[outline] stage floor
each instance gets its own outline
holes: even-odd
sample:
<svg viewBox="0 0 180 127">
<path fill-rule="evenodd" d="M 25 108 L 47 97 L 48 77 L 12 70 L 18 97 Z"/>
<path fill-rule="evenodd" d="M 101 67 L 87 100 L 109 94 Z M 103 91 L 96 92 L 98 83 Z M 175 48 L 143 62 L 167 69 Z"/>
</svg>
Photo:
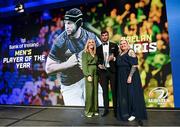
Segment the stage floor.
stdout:
<svg viewBox="0 0 180 127">
<path fill-rule="evenodd" d="M 118 121 L 113 115 L 113 113 L 112 109 L 110 109 L 110 113 L 105 117 L 97 116 L 95 116 L 91 118 L 86 118 L 84 115 L 84 109 L 79 107 L 75 108 L 69 107 L 57 107 L 51 108 L 43 107 L 45 108 L 31 107 L 7 107 L 1 106 L 0 109 L 0 126 L 138 126 L 138 125 L 137 121 L 127 122 Z M 143 121 L 145 127 L 146 126 L 180 126 L 180 110 L 163 110 L 147 109 L 148 113 L 148 120 Z M 100 108 L 100 113 L 102 112 L 102 108 Z"/>
</svg>

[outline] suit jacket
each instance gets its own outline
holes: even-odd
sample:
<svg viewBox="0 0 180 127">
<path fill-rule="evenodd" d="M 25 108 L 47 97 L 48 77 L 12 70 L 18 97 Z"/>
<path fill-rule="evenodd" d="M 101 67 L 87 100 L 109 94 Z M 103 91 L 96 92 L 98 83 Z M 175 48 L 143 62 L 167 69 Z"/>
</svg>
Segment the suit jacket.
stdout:
<svg viewBox="0 0 180 127">
<path fill-rule="evenodd" d="M 98 65 L 101 64 L 103 65 L 104 63 L 103 46 L 103 45 L 99 45 L 101 46 L 97 47 L 97 49 L 96 53 L 98 57 L 98 63 L 97 61 Z M 109 53 L 113 53 L 115 58 L 118 56 L 118 48 L 117 44 L 110 42 L 109 43 Z M 110 66 L 110 71 L 115 72 L 116 70 L 116 61 L 111 61 L 109 62 Z M 99 67 L 98 70 L 101 74 L 101 71 L 105 71 L 101 69 Z"/>
</svg>

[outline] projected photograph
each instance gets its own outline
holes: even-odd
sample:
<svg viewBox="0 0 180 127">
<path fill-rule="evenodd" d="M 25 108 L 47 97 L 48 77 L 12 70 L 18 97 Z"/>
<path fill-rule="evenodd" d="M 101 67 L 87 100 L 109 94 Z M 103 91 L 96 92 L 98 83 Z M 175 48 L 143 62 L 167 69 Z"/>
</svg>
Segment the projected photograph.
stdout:
<svg viewBox="0 0 180 127">
<path fill-rule="evenodd" d="M 140 74 L 145 97 L 146 107 L 157 108 L 174 108 L 173 84 L 172 79 L 171 64 L 168 29 L 168 23 L 166 13 L 166 9 L 165 0 L 107 0 L 97 0 L 93 2 L 90 0 L 89 4 L 67 4 L 62 7 L 50 8 L 28 13 L 26 11 L 20 14 L 8 17 L 1 18 L 0 23 L 0 105 L 22 105 L 45 106 L 85 106 L 85 82 L 82 70 L 82 52 L 87 41 L 90 37 L 95 40 L 97 46 L 101 44 L 100 38 L 101 30 L 107 30 L 109 33 L 110 41 L 119 45 L 120 40 L 127 40 L 134 51 L 135 51 L 138 58 L 138 67 Z M 98 90 L 99 106 L 103 106 L 102 88 L 99 83 Z M 111 89 L 109 89 L 109 106 L 113 107 Z M 77 30 L 79 34 L 78 38 L 73 38 L 68 35 L 76 34 Z M 65 28 L 65 24 L 72 25 L 72 28 Z M 74 26 L 66 21 L 70 20 L 75 24 Z"/>
</svg>

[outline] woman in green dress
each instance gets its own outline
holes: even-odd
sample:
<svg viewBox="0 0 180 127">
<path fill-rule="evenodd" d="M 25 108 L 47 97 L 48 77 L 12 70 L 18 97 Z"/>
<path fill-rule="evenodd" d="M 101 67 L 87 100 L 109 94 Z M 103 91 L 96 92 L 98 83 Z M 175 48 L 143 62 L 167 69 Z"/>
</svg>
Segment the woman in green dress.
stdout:
<svg viewBox="0 0 180 127">
<path fill-rule="evenodd" d="M 85 106 L 85 116 L 90 117 L 92 117 L 94 115 L 99 115 L 98 112 L 98 83 L 97 66 L 97 59 L 98 59 L 96 55 L 96 44 L 94 40 L 90 39 L 86 42 L 85 48 L 82 54 L 82 67 L 83 73 L 85 77 L 85 89 L 86 93 Z"/>
</svg>

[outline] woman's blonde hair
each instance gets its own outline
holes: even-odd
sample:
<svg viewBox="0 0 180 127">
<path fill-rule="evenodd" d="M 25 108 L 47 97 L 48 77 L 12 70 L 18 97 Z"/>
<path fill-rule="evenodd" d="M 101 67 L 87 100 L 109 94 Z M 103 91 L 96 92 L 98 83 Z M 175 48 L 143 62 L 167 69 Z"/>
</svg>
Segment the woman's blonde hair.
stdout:
<svg viewBox="0 0 180 127">
<path fill-rule="evenodd" d="M 125 41 L 127 43 L 129 50 L 130 48 L 130 46 L 128 41 L 126 40 L 120 40 L 119 43 L 119 52 L 121 55 L 122 51 L 120 47 L 121 42 Z"/>
<path fill-rule="evenodd" d="M 88 39 L 84 49 L 85 52 L 89 52 L 89 51 L 88 47 L 89 49 L 88 44 L 91 42 L 95 43 L 94 44 L 93 54 L 95 55 L 96 53 L 96 44 L 94 40 L 92 39 Z"/>
</svg>

